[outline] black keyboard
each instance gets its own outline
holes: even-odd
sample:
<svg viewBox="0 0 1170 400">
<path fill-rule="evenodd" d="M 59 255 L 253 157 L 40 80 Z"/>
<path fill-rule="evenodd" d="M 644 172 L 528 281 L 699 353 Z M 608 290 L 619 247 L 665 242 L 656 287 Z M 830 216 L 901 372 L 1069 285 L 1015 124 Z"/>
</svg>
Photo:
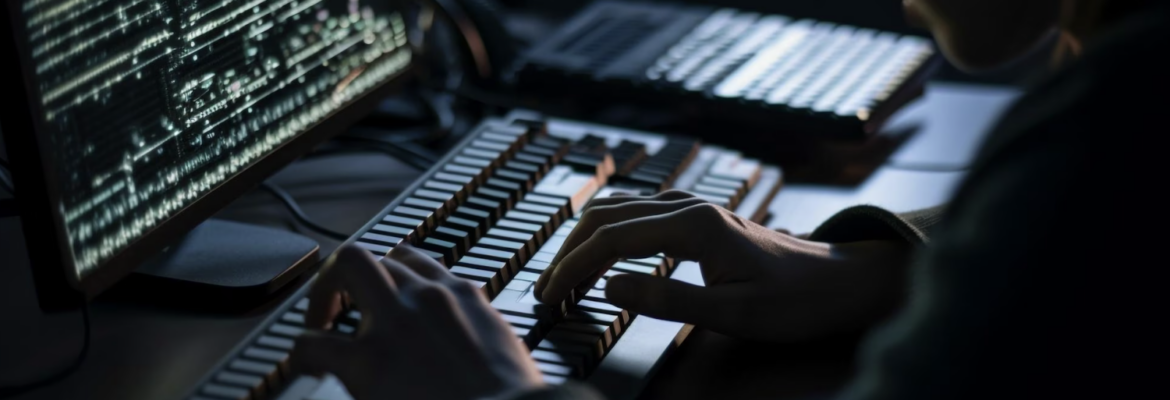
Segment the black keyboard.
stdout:
<svg viewBox="0 0 1170 400">
<path fill-rule="evenodd" d="M 517 73 L 522 91 L 554 96 L 560 93 L 588 94 L 612 101 L 631 99 L 650 105 L 669 105 L 675 109 L 685 108 L 692 118 L 705 118 L 729 124 L 767 125 L 774 131 L 818 137 L 860 139 L 875 132 L 892 113 L 921 92 L 922 83 L 942 61 L 928 39 L 807 19 L 701 6 L 597 1 L 527 53 Z M 735 142 L 736 148 L 750 148 L 751 142 Z M 728 138 L 713 136 L 725 133 L 712 131 L 711 142 Z"/>
<path fill-rule="evenodd" d="M 695 140 L 542 117 L 534 113 L 521 111 L 480 124 L 455 149 L 349 240 L 380 258 L 398 244 L 409 241 L 461 277 L 478 284 L 530 350 L 546 381 L 555 385 L 571 378 L 590 382 L 613 399 L 636 397 L 648 376 L 686 331 L 683 324 L 640 317 L 607 303 L 602 279 L 593 290 L 556 308 L 536 302 L 530 289 L 576 224 L 581 207 L 592 198 L 619 191 L 651 194 L 673 188 L 686 190 L 758 222 L 766 218 L 766 207 L 781 186 L 781 171 L 722 148 L 702 144 Z M 285 365 L 295 339 L 305 329 L 306 287 L 295 294 L 214 368 L 191 392 L 188 399 L 349 399 L 347 392 L 335 377 L 293 376 Z M 608 274 L 650 274 L 703 284 L 697 264 L 659 256 L 618 262 Z M 345 312 L 334 325 L 339 333 L 353 333 L 361 316 L 357 311 Z"/>
</svg>

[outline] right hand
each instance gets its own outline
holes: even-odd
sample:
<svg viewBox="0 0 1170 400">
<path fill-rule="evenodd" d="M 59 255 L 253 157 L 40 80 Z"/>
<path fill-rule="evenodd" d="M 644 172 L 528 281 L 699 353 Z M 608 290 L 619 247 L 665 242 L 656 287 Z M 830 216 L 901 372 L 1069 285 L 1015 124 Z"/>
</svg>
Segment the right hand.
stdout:
<svg viewBox="0 0 1170 400">
<path fill-rule="evenodd" d="M 682 191 L 667 191 L 651 197 L 627 196 L 593 199 L 551 264 L 537 281 L 534 295 L 546 303 L 559 303 L 573 291 L 589 289 L 618 259 L 648 257 L 661 253 L 679 260 L 693 260 L 699 262 L 706 286 L 697 286 L 674 280 L 638 274 L 625 274 L 612 277 L 607 281 L 606 296 L 612 303 L 629 311 L 662 319 L 686 322 L 724 334 L 757 340 L 784 341 L 800 340 L 824 334 L 867 327 L 888 315 L 902 300 L 910 245 L 882 241 L 836 244 L 807 241 L 768 229 Z"/>
</svg>

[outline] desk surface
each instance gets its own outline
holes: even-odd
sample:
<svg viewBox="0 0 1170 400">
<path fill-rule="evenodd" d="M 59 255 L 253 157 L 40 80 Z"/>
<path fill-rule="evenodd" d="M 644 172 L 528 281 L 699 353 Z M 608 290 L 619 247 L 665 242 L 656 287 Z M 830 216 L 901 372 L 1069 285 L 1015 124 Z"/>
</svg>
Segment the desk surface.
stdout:
<svg viewBox="0 0 1170 400">
<path fill-rule="evenodd" d="M 783 227 L 798 233 L 808 231 L 836 211 L 853 204 L 868 203 L 903 211 L 943 203 L 960 181 L 977 145 L 989 124 L 1016 95 L 1012 90 L 982 87 L 937 84 L 929 87 L 925 98 L 903 110 L 890 127 L 916 126 L 920 129 L 886 163 L 858 185 L 849 187 L 811 184 L 787 184 L 770 207 L 769 227 Z M 138 305 L 96 301 L 92 306 L 92 338 L 89 356 L 77 372 L 57 384 L 27 394 L 20 399 L 170 399 L 182 395 L 265 316 L 263 311 L 253 315 L 231 316 L 183 313 Z M 841 342 L 796 346 L 750 343 L 696 329 L 655 378 L 646 394 L 654 398 L 764 397 L 775 398 L 802 398 L 830 393 L 851 373 L 852 346 Z M 83 338 L 80 314 L 43 315 L 37 307 L 18 218 L 0 219 L 0 307 L 4 314 L 0 338 L 0 386 L 28 381 L 68 364 L 76 354 Z M 317 160 L 295 164 L 273 178 L 294 193 L 309 213 L 333 229 L 355 231 L 386 204 L 417 173 L 388 159 L 374 156 L 351 156 L 342 160 Z M 221 213 L 219 217 L 282 227 L 290 226 L 283 210 L 261 194 L 245 196 Z M 325 255 L 332 251 L 338 242 L 316 236 Z"/>
</svg>

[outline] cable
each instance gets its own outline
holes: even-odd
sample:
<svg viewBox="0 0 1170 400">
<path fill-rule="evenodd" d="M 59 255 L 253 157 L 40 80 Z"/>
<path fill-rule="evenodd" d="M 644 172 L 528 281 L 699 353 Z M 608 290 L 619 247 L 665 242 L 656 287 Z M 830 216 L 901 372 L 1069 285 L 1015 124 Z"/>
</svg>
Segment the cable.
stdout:
<svg viewBox="0 0 1170 400">
<path fill-rule="evenodd" d="M 77 357 L 68 367 L 56 373 L 31 383 L 26 384 L 0 387 L 0 398 L 7 398 L 12 397 L 52 384 L 65 378 L 77 370 L 88 355 L 90 345 L 91 329 L 90 312 L 88 302 L 82 305 L 82 310 L 84 329 L 84 336 L 82 348 Z"/>
<path fill-rule="evenodd" d="M 424 171 L 428 169 L 438 161 L 438 157 L 424 152 L 419 148 L 409 146 L 409 143 L 397 143 L 385 140 L 361 136 L 350 135 L 335 137 L 335 141 L 353 146 L 356 143 L 365 145 L 360 147 L 380 151 L 400 160 L 408 165 Z"/>
<path fill-rule="evenodd" d="M 456 117 L 450 102 L 446 101 L 446 96 L 442 96 L 426 88 L 420 88 L 417 94 L 435 117 L 436 126 L 431 135 L 424 140 L 432 143 L 442 139 L 449 135 L 454 129 Z"/>
<path fill-rule="evenodd" d="M 284 204 L 298 222 L 313 231 L 335 240 L 344 241 L 348 240 L 350 235 L 341 233 L 324 227 L 312 221 L 299 206 L 290 194 L 274 184 L 267 182 L 262 182 L 261 188 L 273 195 Z"/>
</svg>

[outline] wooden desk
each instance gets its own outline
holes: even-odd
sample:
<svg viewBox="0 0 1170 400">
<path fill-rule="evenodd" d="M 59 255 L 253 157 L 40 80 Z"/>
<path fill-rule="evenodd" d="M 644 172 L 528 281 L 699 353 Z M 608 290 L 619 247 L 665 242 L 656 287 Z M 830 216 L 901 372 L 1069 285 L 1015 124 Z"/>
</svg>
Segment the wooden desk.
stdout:
<svg viewBox="0 0 1170 400">
<path fill-rule="evenodd" d="M 173 399 L 182 395 L 264 317 L 265 309 L 251 315 L 232 316 L 191 314 L 133 304 L 98 302 L 92 304 L 93 327 L 90 354 L 78 371 L 57 384 L 18 398 L 25 399 Z M 880 168 L 860 184 L 848 187 L 810 184 L 787 184 L 772 205 L 769 226 L 807 232 L 834 212 L 852 204 L 871 203 L 902 211 L 943 203 L 958 182 L 984 127 L 1013 96 L 1013 92 L 968 86 L 935 85 L 923 101 L 908 108 L 893 124 L 911 124 L 922 129 L 893 155 L 891 164 Z M 800 399 L 829 395 L 850 376 L 854 339 L 795 345 L 779 345 L 746 342 L 699 330 L 695 331 L 652 380 L 644 397 L 680 399 L 701 398 L 755 398 Z M 43 315 L 37 307 L 18 219 L 0 219 L 0 322 L 0 386 L 28 381 L 68 364 L 77 353 L 81 340 L 81 317 L 77 314 Z M 327 165 L 293 165 L 276 178 L 300 197 L 308 212 L 339 230 L 355 230 L 394 197 L 395 190 L 413 178 L 409 170 L 378 157 Z M 220 216 L 277 226 L 285 224 L 284 210 L 270 205 L 260 194 L 240 200 Z M 338 243 L 318 237 L 325 255 Z M 338 184 L 337 179 L 364 175 L 368 178 Z M 328 194 L 329 201 L 321 201 L 314 193 Z M 296 189 L 294 182 L 311 182 Z"/>
</svg>

